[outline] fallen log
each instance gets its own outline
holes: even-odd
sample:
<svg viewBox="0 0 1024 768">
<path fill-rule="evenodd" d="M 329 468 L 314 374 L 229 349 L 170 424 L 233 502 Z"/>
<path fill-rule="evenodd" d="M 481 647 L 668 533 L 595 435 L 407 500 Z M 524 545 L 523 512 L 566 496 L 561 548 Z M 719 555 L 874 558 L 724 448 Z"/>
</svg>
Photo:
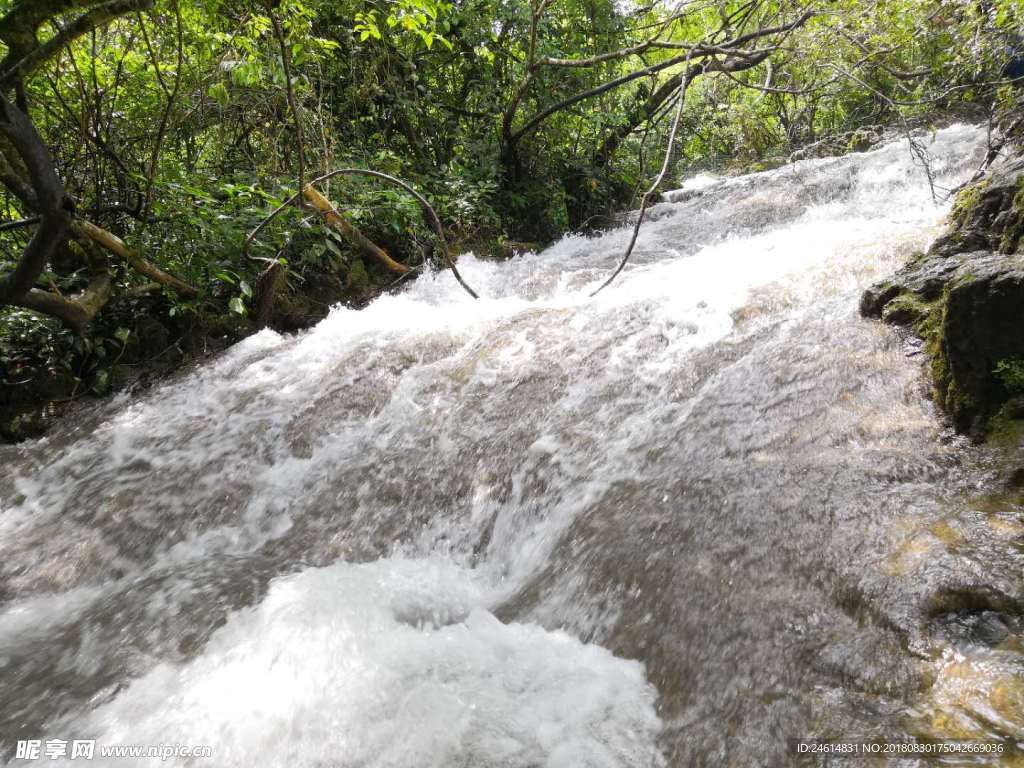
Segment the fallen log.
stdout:
<svg viewBox="0 0 1024 768">
<path fill-rule="evenodd" d="M 409 267 L 394 260 L 386 251 L 375 244 L 368 238 L 354 225 L 343 217 L 339 213 L 323 195 L 311 185 L 307 185 L 303 190 L 303 199 L 311 206 L 320 213 L 325 223 L 330 227 L 340 232 L 360 249 L 364 253 L 378 260 L 391 271 L 399 274 L 403 274 L 409 271 Z"/>
<path fill-rule="evenodd" d="M 197 295 L 197 289 L 161 269 L 132 250 L 117 236 L 83 219 L 75 219 L 71 228 L 78 234 L 95 243 L 126 263 L 136 272 L 164 286 L 172 288 L 180 294 L 189 297 Z"/>
</svg>

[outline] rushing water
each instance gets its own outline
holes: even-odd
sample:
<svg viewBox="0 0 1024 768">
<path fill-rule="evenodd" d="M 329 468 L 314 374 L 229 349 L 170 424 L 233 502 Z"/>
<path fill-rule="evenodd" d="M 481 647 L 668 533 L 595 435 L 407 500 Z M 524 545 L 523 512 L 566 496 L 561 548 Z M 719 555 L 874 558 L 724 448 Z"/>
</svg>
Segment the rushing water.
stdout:
<svg viewBox="0 0 1024 768">
<path fill-rule="evenodd" d="M 298 767 L 568 767 L 785 765 L 787 737 L 1024 737 L 1021 643 L 1022 508 L 983 493 L 995 481 L 991 454 L 951 438 L 928 401 L 918 356 L 906 338 L 856 315 L 858 292 L 936 236 L 943 213 L 903 143 L 862 154 L 807 162 L 714 185 L 705 179 L 653 211 L 627 272 L 595 300 L 586 297 L 620 257 L 628 232 L 565 239 L 545 252 L 499 263 L 463 258 L 459 267 L 486 298 L 474 303 L 447 273 L 432 274 L 358 312 L 341 309 L 297 337 L 262 331 L 198 370 L 139 398 L 121 397 L 47 439 L 0 454 L 0 760 L 10 760 L 18 738 L 96 739 L 99 744 L 210 744 L 213 758 L 132 764 Z M 929 146 L 938 185 L 950 187 L 978 166 L 982 136 L 975 128 L 956 126 L 938 132 Z"/>
</svg>

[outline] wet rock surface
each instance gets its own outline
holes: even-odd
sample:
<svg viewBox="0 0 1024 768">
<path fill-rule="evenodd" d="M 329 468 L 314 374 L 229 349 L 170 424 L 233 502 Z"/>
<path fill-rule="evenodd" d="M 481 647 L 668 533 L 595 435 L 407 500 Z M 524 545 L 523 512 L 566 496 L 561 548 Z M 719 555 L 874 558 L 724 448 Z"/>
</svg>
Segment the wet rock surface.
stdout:
<svg viewBox="0 0 1024 768">
<path fill-rule="evenodd" d="M 1003 408 L 1019 394 L 1013 371 L 1024 370 L 1024 251 L 1021 247 L 1024 230 L 1024 156 L 1003 163 L 985 178 L 961 191 L 951 212 L 949 229 L 922 255 L 910 261 L 890 279 L 872 285 L 861 297 L 861 314 L 910 328 L 926 342 L 938 404 L 945 409 L 958 431 L 981 437 L 992 428 L 992 417 L 1019 419 L 1019 409 Z"/>
<path fill-rule="evenodd" d="M 790 161 L 795 161 L 813 158 L 831 157 L 852 152 L 864 152 L 874 147 L 882 142 L 885 136 L 884 126 L 870 125 L 853 130 L 826 137 L 799 149 L 791 154 Z"/>
</svg>

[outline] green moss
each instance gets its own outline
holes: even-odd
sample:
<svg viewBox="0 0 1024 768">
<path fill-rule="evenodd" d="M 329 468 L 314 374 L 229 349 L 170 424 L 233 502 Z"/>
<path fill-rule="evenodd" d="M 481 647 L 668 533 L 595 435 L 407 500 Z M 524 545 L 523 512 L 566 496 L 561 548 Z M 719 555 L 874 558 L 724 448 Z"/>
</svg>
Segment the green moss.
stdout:
<svg viewBox="0 0 1024 768">
<path fill-rule="evenodd" d="M 1018 190 L 1014 197 L 1012 204 L 1012 209 L 1016 212 L 1024 215 L 1024 175 L 1018 182 Z"/>
<path fill-rule="evenodd" d="M 977 410 L 977 404 L 972 396 L 959 387 L 952 373 L 944 347 L 944 335 L 945 309 L 949 291 L 948 287 L 942 297 L 930 302 L 921 301 L 918 297 L 906 294 L 894 300 L 901 303 L 896 310 L 915 314 L 911 328 L 924 342 L 924 348 L 928 358 L 933 384 L 935 402 L 952 417 L 960 430 L 968 427 L 961 422 Z"/>
<path fill-rule="evenodd" d="M 913 326 L 913 330 L 925 342 L 925 350 L 928 355 L 937 402 L 949 411 L 950 402 L 957 399 L 947 359 L 943 350 L 943 332 L 944 312 L 946 295 L 924 305 L 924 310 Z"/>
<path fill-rule="evenodd" d="M 953 417 L 955 423 L 962 429 L 966 428 L 968 424 L 963 423 L 964 417 L 978 411 L 978 405 L 974 398 L 967 394 L 957 385 L 955 380 L 950 379 L 946 389 L 945 406 L 946 411 Z"/>
<path fill-rule="evenodd" d="M 999 245 L 999 253 L 1010 254 L 1015 250 L 1019 237 L 1015 227 L 1009 226 L 1003 230 Z"/>
<path fill-rule="evenodd" d="M 927 251 L 916 251 L 907 262 L 907 268 L 921 266 L 930 256 Z"/>
<path fill-rule="evenodd" d="M 907 292 L 901 294 L 887 303 L 882 311 L 882 318 L 887 322 L 903 325 L 912 325 L 916 328 L 931 313 L 932 305 L 924 301 L 914 293 Z"/>
<path fill-rule="evenodd" d="M 974 184 L 969 185 L 958 193 L 949 216 L 950 221 L 958 227 L 964 226 L 979 203 L 983 193 L 989 185 L 990 180 L 986 178 Z"/>
<path fill-rule="evenodd" d="M 955 278 L 955 285 L 959 286 L 971 284 L 978 279 L 976 274 L 968 270 L 965 270 Z"/>
<path fill-rule="evenodd" d="M 918 315 L 912 327 L 915 334 L 924 340 L 929 348 L 929 355 L 932 351 L 931 346 L 937 351 L 941 345 L 942 323 L 944 315 L 944 297 L 928 302 L 917 299 L 916 308 Z"/>
<path fill-rule="evenodd" d="M 875 141 L 874 134 L 866 130 L 858 130 L 853 132 L 848 144 L 849 151 L 856 152 L 862 152 L 871 148 Z"/>
<path fill-rule="evenodd" d="M 1014 196 L 1008 216 L 1001 235 L 999 251 L 1005 254 L 1011 254 L 1017 252 L 1024 236 L 1024 176 L 1018 183 L 1018 190 Z"/>
</svg>

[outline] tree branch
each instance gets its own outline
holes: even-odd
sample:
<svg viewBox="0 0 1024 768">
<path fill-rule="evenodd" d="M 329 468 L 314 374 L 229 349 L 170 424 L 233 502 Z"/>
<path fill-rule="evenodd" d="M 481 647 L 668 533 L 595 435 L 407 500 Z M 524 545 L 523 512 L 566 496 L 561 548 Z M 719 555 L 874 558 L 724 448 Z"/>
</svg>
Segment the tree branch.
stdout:
<svg viewBox="0 0 1024 768">
<path fill-rule="evenodd" d="M 266 5 L 266 9 L 272 23 L 274 33 L 279 45 L 285 79 L 286 95 L 295 125 L 296 135 L 296 145 L 298 164 L 298 186 L 300 190 L 305 189 L 305 153 L 302 117 L 294 92 L 290 59 L 290 50 L 282 26 L 269 1 Z"/>
<path fill-rule="evenodd" d="M 651 197 L 661 183 L 668 169 L 671 159 L 675 140 L 685 103 L 686 92 L 692 79 L 692 68 L 688 66 L 685 74 L 679 83 L 676 113 L 669 134 L 667 146 L 663 164 L 657 176 L 643 196 L 630 241 L 616 269 L 601 285 L 590 294 L 591 299 L 612 283 L 625 267 L 635 246 L 642 223 Z"/>
<path fill-rule="evenodd" d="M 136 272 L 166 287 L 172 288 L 184 296 L 194 296 L 198 293 L 197 289 L 166 272 L 131 249 L 117 236 L 83 219 L 76 219 L 72 225 L 75 232 L 100 246 L 126 263 Z"/>
<path fill-rule="evenodd" d="M 715 45 L 704 43 L 693 44 L 658 42 L 651 43 L 651 47 L 659 47 L 683 49 L 686 53 L 620 76 L 608 82 L 561 100 L 549 106 L 529 119 L 517 130 L 511 133 L 508 138 L 513 145 L 538 128 L 542 122 L 553 114 L 581 101 L 593 98 L 639 78 L 648 76 L 685 62 L 725 55 L 729 60 L 726 65 L 716 64 L 705 69 L 701 64 L 702 71 L 712 71 L 720 66 L 727 66 L 730 72 L 756 65 L 777 49 L 778 45 L 751 51 L 740 50 L 742 46 L 753 41 L 776 35 L 785 35 L 807 23 L 815 14 L 809 11 L 789 23 L 761 29 Z M 745 60 L 749 65 L 741 66 L 738 60 Z M 690 78 L 698 72 L 694 71 L 687 74 Z"/>
<path fill-rule="evenodd" d="M 57 318 L 75 332 L 82 332 L 109 299 L 112 292 L 112 280 L 108 271 L 104 270 L 93 277 L 89 284 L 82 292 L 71 298 L 65 298 L 55 293 L 33 288 L 22 296 L 9 303 Z"/>
<path fill-rule="evenodd" d="M 30 74 L 72 42 L 117 17 L 136 11 L 146 10 L 153 5 L 154 0 L 108 0 L 97 5 L 84 13 L 41 45 L 36 40 L 36 31 L 43 22 L 74 6 L 80 6 L 88 3 L 61 0 L 56 2 L 23 3 L 0 21 L 0 39 L 9 45 L 8 53 L 0 65 L 4 69 L 0 79 L 0 88 L 9 89 Z M 39 6 L 34 13 L 29 13 L 25 6 Z"/>
<path fill-rule="evenodd" d="M 183 74 L 183 34 L 181 12 L 178 0 L 174 0 L 174 10 L 176 25 L 176 68 L 173 89 L 168 90 L 160 70 L 157 58 L 150 45 L 140 13 L 139 18 L 147 46 L 150 51 L 155 71 L 166 98 L 166 103 L 162 112 L 157 134 L 154 140 L 148 170 L 141 214 L 144 217 L 148 215 L 152 207 L 154 186 L 159 158 L 166 135 L 169 119 L 178 95 Z"/>
<path fill-rule="evenodd" d="M 40 224 L 21 256 L 13 271 L 0 277 L 0 304 L 6 303 L 27 293 L 69 232 L 72 206 L 70 200 L 66 199 L 63 185 L 58 177 L 49 151 L 30 119 L 0 94 L 0 131 L 9 142 L 23 163 L 30 182 L 32 195 L 38 207 Z M 21 182 L 22 192 L 25 185 Z"/>
</svg>

